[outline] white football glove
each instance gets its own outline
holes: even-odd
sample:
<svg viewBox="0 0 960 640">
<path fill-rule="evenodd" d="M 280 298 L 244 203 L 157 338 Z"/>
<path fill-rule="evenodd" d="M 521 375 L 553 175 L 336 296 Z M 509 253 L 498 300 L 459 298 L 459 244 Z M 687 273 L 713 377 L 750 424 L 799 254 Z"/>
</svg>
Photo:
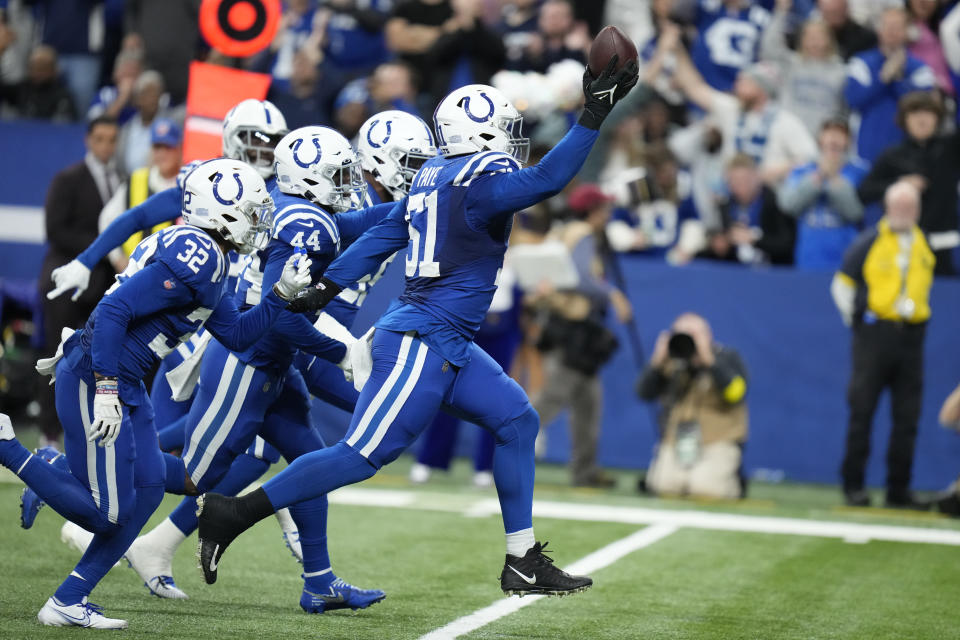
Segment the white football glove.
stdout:
<svg viewBox="0 0 960 640">
<path fill-rule="evenodd" d="M 311 276 L 310 271 L 311 261 L 305 253 L 294 253 L 285 263 L 280 280 L 274 286 L 275 293 L 281 298 L 288 301 L 292 300 L 300 291 L 311 283 Z"/>
<path fill-rule="evenodd" d="M 118 436 L 122 421 L 122 407 L 118 393 L 118 384 L 116 378 L 101 378 L 96 381 L 96 389 L 93 406 L 93 419 L 88 436 L 88 441 L 100 440 L 99 444 L 101 447 L 112 446 Z"/>
<path fill-rule="evenodd" d="M 51 300 L 74 288 L 76 289 L 71 299 L 75 302 L 89 285 L 90 273 L 90 269 L 75 259 L 67 264 L 53 270 L 51 274 L 51 278 L 57 287 L 47 294 L 47 298 Z"/>
<path fill-rule="evenodd" d="M 372 326 L 363 336 L 348 347 L 347 359 L 349 359 L 353 385 L 358 392 L 362 389 L 371 375 L 373 363 L 372 360 L 372 343 L 374 331 Z"/>
</svg>

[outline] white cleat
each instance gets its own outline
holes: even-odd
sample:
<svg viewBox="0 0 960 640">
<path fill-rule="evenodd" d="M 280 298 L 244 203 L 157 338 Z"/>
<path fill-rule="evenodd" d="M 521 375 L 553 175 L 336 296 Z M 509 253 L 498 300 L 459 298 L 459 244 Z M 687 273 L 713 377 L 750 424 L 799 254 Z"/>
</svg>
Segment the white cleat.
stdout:
<svg viewBox="0 0 960 640">
<path fill-rule="evenodd" d="M 79 603 L 72 605 L 64 605 L 51 596 L 37 615 L 39 622 L 46 626 L 75 626 L 87 628 L 110 629 L 125 629 L 129 626 L 127 620 L 108 618 L 104 616 L 100 607 L 89 602 L 86 597 Z"/>
<path fill-rule="evenodd" d="M 416 463 L 410 468 L 409 479 L 412 484 L 425 484 L 430 478 L 432 470 L 429 466 L 420 463 Z"/>
<path fill-rule="evenodd" d="M 68 520 L 64 524 L 61 529 L 60 538 L 63 543 L 81 553 L 85 553 L 93 538 L 94 534 L 84 529 L 78 525 Z M 113 567 L 119 566 L 120 562 L 116 562 Z"/>
<path fill-rule="evenodd" d="M 168 599 L 188 599 L 188 595 L 176 585 L 172 575 L 172 559 L 154 548 L 143 537 L 139 537 L 131 545 L 124 556 L 130 566 L 140 577 L 150 592 L 157 597 Z"/>
<path fill-rule="evenodd" d="M 0 440 L 11 440 L 15 439 L 15 435 L 10 417 L 6 414 L 0 413 Z"/>
<path fill-rule="evenodd" d="M 283 508 L 275 513 L 277 519 L 283 534 L 285 544 L 298 563 L 303 564 L 303 555 L 300 541 L 298 528 L 287 508 Z"/>
</svg>

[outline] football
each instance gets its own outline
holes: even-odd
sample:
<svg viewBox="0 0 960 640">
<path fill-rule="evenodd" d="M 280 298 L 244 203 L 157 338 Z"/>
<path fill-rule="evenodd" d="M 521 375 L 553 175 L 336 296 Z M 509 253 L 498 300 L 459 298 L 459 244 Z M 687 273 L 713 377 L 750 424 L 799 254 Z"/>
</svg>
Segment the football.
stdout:
<svg viewBox="0 0 960 640">
<path fill-rule="evenodd" d="M 614 54 L 620 56 L 616 67 L 618 71 L 630 60 L 638 61 L 638 53 L 635 45 L 618 27 L 611 25 L 602 29 L 593 41 L 588 56 L 588 68 L 592 76 L 597 77 L 606 67 Z"/>
</svg>

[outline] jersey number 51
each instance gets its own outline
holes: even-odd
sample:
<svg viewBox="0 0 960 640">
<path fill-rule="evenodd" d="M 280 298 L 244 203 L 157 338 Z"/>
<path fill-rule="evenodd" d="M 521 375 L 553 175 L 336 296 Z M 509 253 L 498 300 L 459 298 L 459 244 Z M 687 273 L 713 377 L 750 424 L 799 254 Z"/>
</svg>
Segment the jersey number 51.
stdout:
<svg viewBox="0 0 960 640">
<path fill-rule="evenodd" d="M 410 241 L 406 258 L 406 267 L 405 272 L 407 277 L 439 277 L 439 262 L 434 260 L 434 253 L 436 248 L 438 195 L 437 189 L 426 193 L 420 192 L 409 196 L 406 215 L 408 226 Z"/>
</svg>

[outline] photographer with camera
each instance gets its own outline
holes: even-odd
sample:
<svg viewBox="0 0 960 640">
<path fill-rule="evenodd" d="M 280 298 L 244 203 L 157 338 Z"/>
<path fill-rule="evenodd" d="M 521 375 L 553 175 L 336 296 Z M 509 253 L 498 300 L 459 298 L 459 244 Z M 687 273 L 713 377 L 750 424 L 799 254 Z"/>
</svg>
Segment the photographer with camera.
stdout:
<svg viewBox="0 0 960 640">
<path fill-rule="evenodd" d="M 652 356 L 638 383 L 638 394 L 643 400 L 661 402 L 661 438 L 653 461 L 646 477 L 647 488 L 656 494 L 734 499 L 743 496 L 744 489 L 740 474 L 743 447 L 748 432 L 748 410 L 744 401 L 747 389 L 747 371 L 737 350 L 714 342 L 710 326 L 704 318 L 694 313 L 684 313 L 675 319 L 670 330 L 660 333 Z"/>
</svg>

